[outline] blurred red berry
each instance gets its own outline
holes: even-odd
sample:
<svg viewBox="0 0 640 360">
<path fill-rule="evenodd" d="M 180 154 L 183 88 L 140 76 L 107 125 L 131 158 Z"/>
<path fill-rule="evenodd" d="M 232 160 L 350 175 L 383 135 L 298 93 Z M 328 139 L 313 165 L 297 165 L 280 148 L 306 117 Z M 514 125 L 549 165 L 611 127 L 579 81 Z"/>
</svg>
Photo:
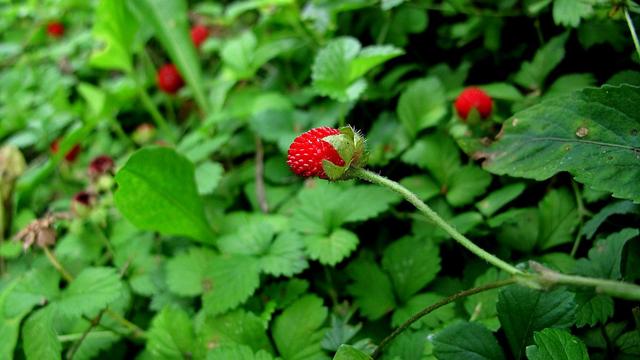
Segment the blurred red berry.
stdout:
<svg viewBox="0 0 640 360">
<path fill-rule="evenodd" d="M 158 70 L 157 75 L 157 82 L 160 89 L 165 92 L 171 94 L 175 94 L 184 84 L 183 79 L 174 64 L 165 64 Z"/>
<path fill-rule="evenodd" d="M 198 49 L 207 38 L 209 34 L 209 31 L 207 27 L 202 25 L 196 25 L 191 28 L 191 32 L 190 32 L 192 40 L 197 49 Z"/>
<path fill-rule="evenodd" d="M 295 174 L 305 177 L 311 177 L 316 176 L 327 180 L 327 176 L 322 165 L 323 160 L 327 160 L 339 166 L 344 166 L 345 163 L 336 150 L 331 144 L 323 140 L 326 137 L 340 134 L 339 130 L 327 127 L 318 127 L 310 130 L 298 136 L 289 147 L 288 154 L 288 158 L 287 163 Z"/>
<path fill-rule="evenodd" d="M 464 89 L 455 101 L 455 107 L 458 114 L 462 119 L 466 120 L 471 109 L 475 108 L 483 119 L 490 116 L 493 106 L 491 97 L 484 91 L 476 87 L 469 87 Z"/>
<path fill-rule="evenodd" d="M 64 31 L 65 31 L 64 25 L 60 22 L 56 21 L 52 21 L 47 24 L 47 33 L 50 37 L 57 38 L 58 38 L 64 35 Z"/>
<path fill-rule="evenodd" d="M 71 204 L 71 211 L 77 216 L 83 217 L 87 215 L 93 207 L 96 201 L 96 197 L 94 194 L 87 191 L 83 191 L 76 193 L 73 197 Z"/>
<path fill-rule="evenodd" d="M 113 171 L 115 165 L 113 160 L 110 156 L 106 155 L 100 155 L 93 159 L 90 163 L 88 169 L 89 176 L 92 178 L 96 178 L 102 175 Z"/>
<path fill-rule="evenodd" d="M 81 148 L 79 144 L 75 144 L 72 148 L 72 149 L 67 152 L 64 157 L 66 161 L 70 162 L 74 162 L 79 154 L 81 150 Z M 51 143 L 50 148 L 51 152 L 55 154 L 59 151 L 59 140 L 57 139 Z"/>
</svg>

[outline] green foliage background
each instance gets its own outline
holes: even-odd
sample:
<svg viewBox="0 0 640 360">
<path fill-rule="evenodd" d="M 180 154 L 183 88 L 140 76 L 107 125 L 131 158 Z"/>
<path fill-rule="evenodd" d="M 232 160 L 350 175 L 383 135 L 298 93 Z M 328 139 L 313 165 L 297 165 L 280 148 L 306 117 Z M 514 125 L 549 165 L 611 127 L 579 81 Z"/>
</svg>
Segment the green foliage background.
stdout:
<svg viewBox="0 0 640 360">
<path fill-rule="evenodd" d="M 352 125 L 366 135 L 370 168 L 402 183 L 475 243 L 525 270 L 530 259 L 564 273 L 637 283 L 640 278 L 640 207 L 640 64 L 630 30 L 640 20 L 638 3 L 627 0 L 306 0 L 187 1 L 183 0 L 76 0 L 10 1 L 0 1 L 0 310 L 0 359 L 241 359 L 245 360 L 368 359 L 382 339 L 420 310 L 459 291 L 509 277 L 471 254 L 391 191 L 368 184 L 295 178 L 286 166 L 287 147 L 296 136 L 312 127 Z M 589 288 L 563 287 L 540 290 L 513 284 L 449 303 L 419 320 L 384 349 L 382 359 L 632 359 L 640 357 L 640 308 L 637 302 L 617 299 Z M 73 215 L 55 223 L 56 242 L 45 250 L 37 246 L 24 251 L 14 237 L 33 220 L 74 209 Z M 479 86 L 494 99 L 493 116 L 482 121 L 475 112 L 463 123 L 452 108 L 457 95 L 467 86 Z M 174 96 L 156 88 L 156 69 L 167 62 L 175 63 L 187 85 Z M 87 175 L 87 164 L 100 153 L 115 158 L 116 171 L 96 179 Z M 207 26 L 211 34 L 198 50 L 188 33 L 194 23 Z M 83 189 L 95 194 L 95 201 L 81 212 L 72 196 Z M 46 35 L 46 25 L 61 20 L 66 32 L 58 39 Z M 76 162 L 65 161 L 63 156 L 77 143 L 82 149 Z M 57 138 L 59 152 L 49 149 Z"/>
</svg>

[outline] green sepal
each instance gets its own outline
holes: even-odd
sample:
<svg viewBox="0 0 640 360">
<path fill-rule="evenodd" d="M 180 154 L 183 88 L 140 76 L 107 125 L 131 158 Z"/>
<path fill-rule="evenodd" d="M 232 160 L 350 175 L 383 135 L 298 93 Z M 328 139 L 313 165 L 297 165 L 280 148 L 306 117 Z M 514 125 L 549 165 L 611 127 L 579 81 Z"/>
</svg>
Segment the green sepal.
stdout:
<svg viewBox="0 0 640 360">
<path fill-rule="evenodd" d="M 322 140 L 331 144 L 338 153 L 346 165 L 348 166 L 351 162 L 354 156 L 355 148 L 352 138 L 350 138 L 344 134 L 339 134 L 335 135 L 331 135 L 324 138 Z"/>
<path fill-rule="evenodd" d="M 332 163 L 326 160 L 323 161 L 323 168 L 327 177 L 331 180 L 341 180 L 349 178 L 347 171 L 351 168 L 359 168 L 366 165 L 367 156 L 365 142 L 365 138 L 356 131 L 350 126 L 346 126 L 339 129 L 341 134 L 327 136 L 322 139 L 332 145 L 344 162 L 344 166 L 340 166 Z"/>
<path fill-rule="evenodd" d="M 327 175 L 328 179 L 333 181 L 345 179 L 345 174 L 349 167 L 347 165 L 341 166 L 335 164 L 327 160 L 323 160 L 322 164 L 326 175 Z"/>
</svg>

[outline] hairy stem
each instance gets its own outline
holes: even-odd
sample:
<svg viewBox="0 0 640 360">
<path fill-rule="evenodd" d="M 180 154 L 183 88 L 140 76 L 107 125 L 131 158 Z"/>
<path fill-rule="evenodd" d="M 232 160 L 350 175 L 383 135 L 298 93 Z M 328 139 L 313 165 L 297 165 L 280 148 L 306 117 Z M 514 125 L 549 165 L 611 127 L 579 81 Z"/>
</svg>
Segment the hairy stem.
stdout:
<svg viewBox="0 0 640 360">
<path fill-rule="evenodd" d="M 470 251 L 482 259 L 512 275 L 522 275 L 525 273 L 476 245 L 447 222 L 443 219 L 425 203 L 409 190 L 398 183 L 368 170 L 359 168 L 355 168 L 351 170 L 353 175 L 363 180 L 386 187 L 402 195 L 406 200 L 412 204 L 428 218 L 447 233 L 455 240 Z"/>
<path fill-rule="evenodd" d="M 459 292 L 441 300 L 425 308 L 412 316 L 393 331 L 390 335 L 383 339 L 372 354 L 372 358 L 375 359 L 379 357 L 382 353 L 383 348 L 414 323 L 423 317 L 443 306 L 462 298 L 482 292 L 498 288 L 515 283 L 517 279 L 513 278 L 502 280 Z"/>
</svg>

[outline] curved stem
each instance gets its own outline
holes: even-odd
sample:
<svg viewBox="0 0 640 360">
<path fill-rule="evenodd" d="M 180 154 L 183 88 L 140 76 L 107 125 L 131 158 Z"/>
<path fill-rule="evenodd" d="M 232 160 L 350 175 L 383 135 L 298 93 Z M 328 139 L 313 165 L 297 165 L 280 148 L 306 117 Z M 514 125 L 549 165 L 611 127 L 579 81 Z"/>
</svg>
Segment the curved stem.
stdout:
<svg viewBox="0 0 640 360">
<path fill-rule="evenodd" d="M 640 58 L 640 42 L 637 35 L 633 21 L 627 8 L 625 8 L 624 11 L 626 20 L 631 33 L 634 44 L 639 58 Z"/>
<path fill-rule="evenodd" d="M 386 187 L 402 195 L 406 200 L 412 204 L 428 218 L 445 231 L 455 240 L 470 251 L 482 259 L 512 275 L 523 275 L 524 272 L 479 247 L 453 227 L 414 194 L 409 190 L 398 183 L 368 170 L 359 168 L 353 168 L 351 174 L 363 180 Z"/>
<path fill-rule="evenodd" d="M 373 353 L 371 358 L 375 359 L 381 355 L 382 349 L 405 330 L 418 320 L 441 307 L 462 298 L 482 292 L 498 288 L 515 283 L 517 279 L 513 278 L 503 280 L 459 292 L 441 300 L 425 308 L 412 316 L 393 331 L 390 335 L 383 339 Z"/>
<path fill-rule="evenodd" d="M 62 265 L 58 260 L 57 258 L 50 250 L 47 246 L 44 246 L 43 249 L 46 256 L 52 265 L 61 275 L 67 282 L 71 282 L 74 278 L 73 277 Z"/>
</svg>

